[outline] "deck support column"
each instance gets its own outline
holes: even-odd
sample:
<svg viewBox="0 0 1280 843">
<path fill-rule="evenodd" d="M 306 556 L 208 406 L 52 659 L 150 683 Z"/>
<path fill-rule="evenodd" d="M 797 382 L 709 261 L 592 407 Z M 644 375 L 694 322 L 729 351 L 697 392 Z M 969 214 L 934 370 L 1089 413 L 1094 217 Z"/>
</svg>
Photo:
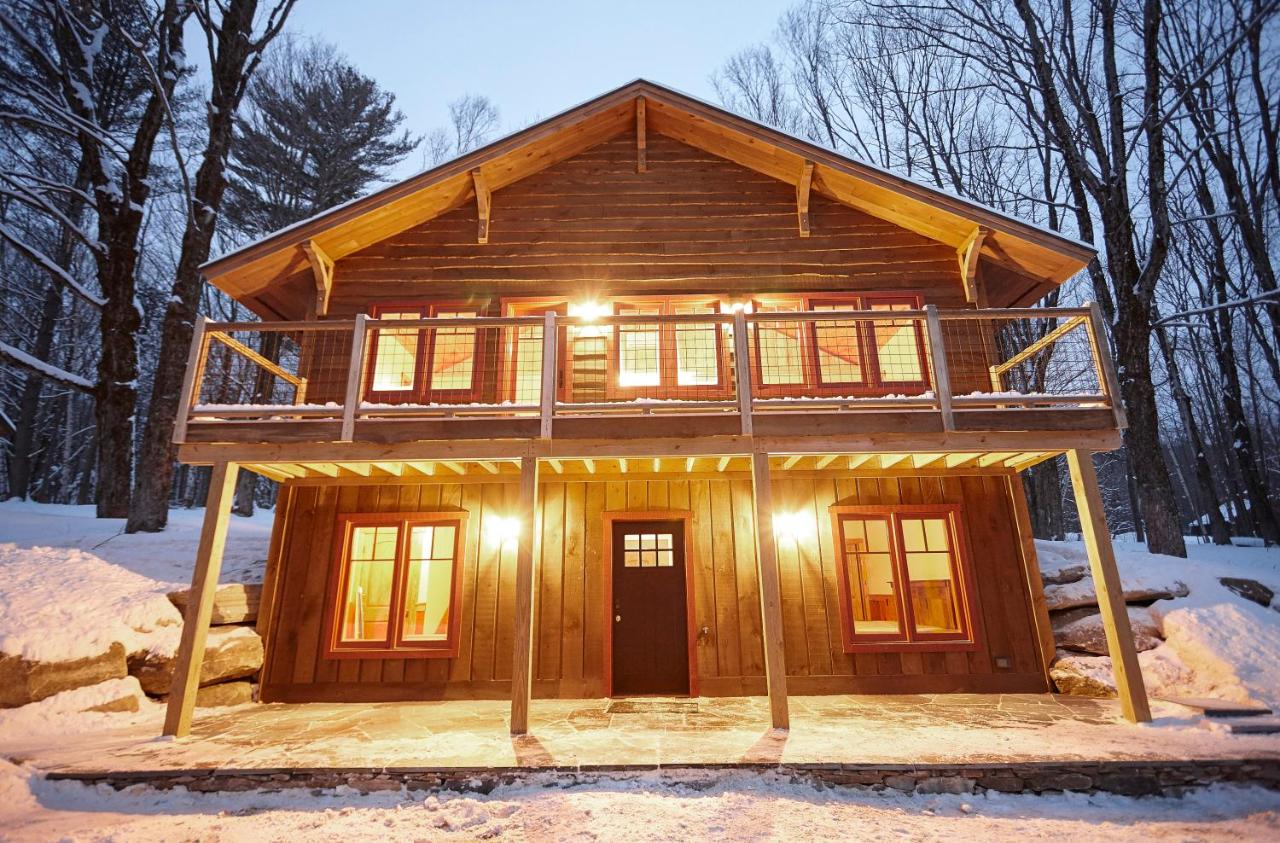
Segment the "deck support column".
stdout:
<svg viewBox="0 0 1280 843">
<path fill-rule="evenodd" d="M 213 464 L 202 528 L 170 692 L 163 731 L 165 736 L 184 737 L 189 735 L 215 596 L 221 568 L 228 527 L 228 518 L 234 495 L 239 466 L 235 463 L 221 462 Z"/>
<path fill-rule="evenodd" d="M 538 459 L 534 456 L 527 455 L 521 458 L 521 470 L 519 504 L 520 531 L 518 541 L 515 592 L 513 664 L 512 668 L 510 732 L 513 736 L 527 733 L 532 684 L 532 645 L 534 606 L 534 560 L 537 543 Z"/>
<path fill-rule="evenodd" d="M 1112 662 L 1114 678 L 1124 715 L 1130 722 L 1150 722 L 1152 718 L 1119 576 L 1091 452 L 1069 449 L 1067 455 L 1072 484 L 1108 647 Z"/>
<path fill-rule="evenodd" d="M 770 704 L 772 726 L 777 729 L 789 729 L 789 716 L 786 685 L 786 673 L 778 567 L 771 495 L 769 454 L 753 452 L 751 456 L 754 515 L 756 527 L 756 555 L 761 607 L 766 681 Z"/>
</svg>

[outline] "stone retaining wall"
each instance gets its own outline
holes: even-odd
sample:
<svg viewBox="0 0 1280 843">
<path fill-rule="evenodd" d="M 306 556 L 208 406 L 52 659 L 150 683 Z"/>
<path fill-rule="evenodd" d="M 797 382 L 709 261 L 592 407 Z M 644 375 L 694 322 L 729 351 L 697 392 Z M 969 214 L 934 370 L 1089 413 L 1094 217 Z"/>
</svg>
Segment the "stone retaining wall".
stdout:
<svg viewBox="0 0 1280 843">
<path fill-rule="evenodd" d="M 1051 762 L 934 765 L 794 764 L 694 764 L 660 767 L 649 765 L 588 765 L 565 767 L 483 768 L 399 768 L 195 770 L 48 774 L 47 779 L 108 784 L 118 790 L 137 785 L 160 789 L 183 787 L 196 792 L 276 791 L 297 788 L 318 789 L 348 786 L 360 792 L 433 790 L 488 793 L 498 786 L 534 781 L 568 786 L 623 779 L 657 771 L 667 786 L 712 787 L 718 774 L 771 772 L 818 788 L 841 787 L 926 794 L 973 794 L 990 790 L 1005 793 L 1102 792 L 1128 796 L 1179 796 L 1192 789 L 1220 783 L 1259 785 L 1280 791 L 1280 758 L 1243 760 Z"/>
</svg>

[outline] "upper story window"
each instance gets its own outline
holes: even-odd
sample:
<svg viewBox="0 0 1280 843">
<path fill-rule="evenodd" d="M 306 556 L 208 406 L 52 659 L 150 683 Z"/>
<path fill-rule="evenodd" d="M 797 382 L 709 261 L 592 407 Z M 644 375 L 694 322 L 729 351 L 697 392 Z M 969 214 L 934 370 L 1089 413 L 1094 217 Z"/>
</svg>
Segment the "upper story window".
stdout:
<svg viewBox="0 0 1280 843">
<path fill-rule="evenodd" d="M 707 389 L 725 385 L 725 348 L 718 325 L 711 323 L 662 323 L 654 321 L 615 325 L 614 355 L 617 392 L 644 394 L 681 393 L 705 395 Z M 716 314 L 719 309 L 719 300 L 702 300 L 686 297 L 622 299 L 614 301 L 614 312 L 621 316 L 649 316 L 691 314 Z"/>
<path fill-rule="evenodd" d="M 371 333 L 366 380 L 368 400 L 391 403 L 429 403 L 436 401 L 456 402 L 475 394 L 478 369 L 479 337 L 476 328 L 461 321 L 476 318 L 480 312 L 475 308 L 442 304 L 381 306 L 374 309 L 373 315 L 381 321 L 406 320 L 429 318 L 461 320 L 457 326 L 381 328 Z"/>
<path fill-rule="evenodd" d="M 465 513 L 426 513 L 413 515 L 393 514 L 344 515 L 340 520 L 341 541 L 334 593 L 329 652 L 332 656 L 391 657 L 456 656 L 458 621 L 456 608 Z"/>
<path fill-rule="evenodd" d="M 973 645 L 969 580 L 957 505 L 912 507 L 835 506 L 832 510 L 839 564 L 842 620 L 846 652 L 866 647 L 880 649 L 886 644 L 909 648 L 950 648 Z"/>
</svg>

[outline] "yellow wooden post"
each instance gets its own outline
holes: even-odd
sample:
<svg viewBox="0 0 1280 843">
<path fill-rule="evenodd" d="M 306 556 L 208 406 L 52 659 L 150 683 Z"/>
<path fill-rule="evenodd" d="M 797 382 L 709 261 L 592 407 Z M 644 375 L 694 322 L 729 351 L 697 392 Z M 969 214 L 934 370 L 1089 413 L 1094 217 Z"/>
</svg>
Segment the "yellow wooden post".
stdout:
<svg viewBox="0 0 1280 843">
<path fill-rule="evenodd" d="M 1076 501 L 1109 652 L 1111 657 L 1115 682 L 1125 717 L 1132 722 L 1150 722 L 1151 714 L 1123 595 L 1122 586 L 1106 521 L 1091 452 L 1069 449 L 1067 456 Z"/>
<path fill-rule="evenodd" d="M 753 498 L 757 537 L 756 552 L 761 608 L 766 679 L 773 728 L 789 729 L 789 716 L 786 685 L 786 675 L 779 579 L 771 497 L 769 455 L 765 453 L 752 453 Z"/>
<path fill-rule="evenodd" d="M 514 643 L 511 690 L 511 715 L 510 730 L 513 735 L 525 734 L 528 730 L 528 719 L 532 686 L 532 645 L 534 606 L 534 561 L 536 548 L 538 473 L 538 459 L 533 456 L 523 456 L 521 460 L 520 496 L 520 534 L 518 540 L 515 592 Z"/>
<path fill-rule="evenodd" d="M 237 464 L 222 462 L 213 466 L 193 575 L 162 734 L 181 738 L 189 734 L 215 595 L 219 578 L 228 525 L 228 520 L 239 468 Z"/>
</svg>

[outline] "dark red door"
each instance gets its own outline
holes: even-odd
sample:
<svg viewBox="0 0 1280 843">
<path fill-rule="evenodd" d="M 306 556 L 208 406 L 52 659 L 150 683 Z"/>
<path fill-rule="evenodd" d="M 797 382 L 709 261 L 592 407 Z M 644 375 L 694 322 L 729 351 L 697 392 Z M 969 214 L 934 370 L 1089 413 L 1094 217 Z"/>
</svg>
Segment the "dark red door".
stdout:
<svg viewBox="0 0 1280 843">
<path fill-rule="evenodd" d="M 683 521 L 614 521 L 612 547 L 612 695 L 665 694 L 689 694 L 688 638 Z"/>
</svg>

